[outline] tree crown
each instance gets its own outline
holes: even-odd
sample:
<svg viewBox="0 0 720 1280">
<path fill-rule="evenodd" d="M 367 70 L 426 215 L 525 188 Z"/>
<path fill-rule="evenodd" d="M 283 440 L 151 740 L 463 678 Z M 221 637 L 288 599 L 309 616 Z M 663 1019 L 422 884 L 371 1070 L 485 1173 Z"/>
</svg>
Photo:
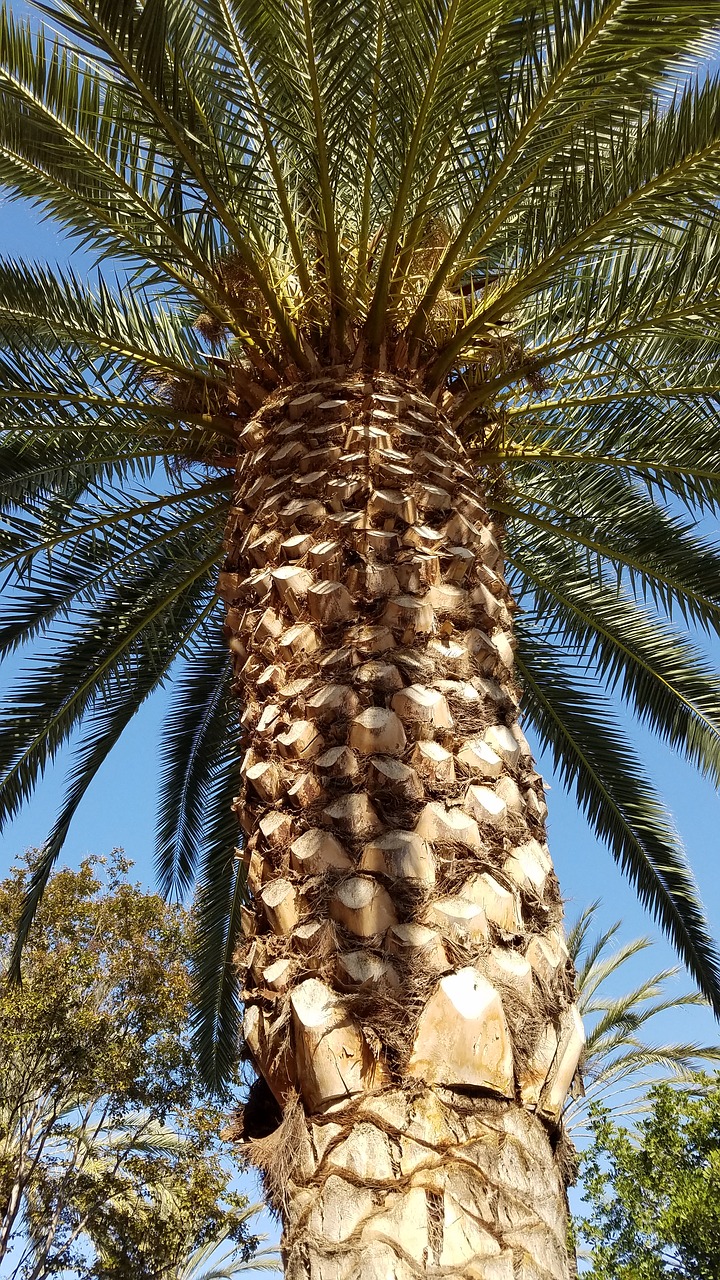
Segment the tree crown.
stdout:
<svg viewBox="0 0 720 1280">
<path fill-rule="evenodd" d="M 52 1275 L 71 1274 L 79 1280 L 121 1280 L 131 1274 L 141 1280 L 178 1280 L 195 1254 L 209 1260 L 224 1241 L 224 1266 L 236 1269 L 255 1253 L 258 1242 L 248 1221 L 258 1208 L 229 1187 L 234 1171 L 222 1157 L 218 1138 L 223 1112 L 199 1090 L 189 1035 L 188 914 L 127 881 L 131 864 L 116 850 L 109 859 L 85 858 L 78 870 L 61 869 L 51 877 L 22 955 L 22 986 L 4 983 L 0 991 L 0 1040 L 3 1068 L 0 1084 L 0 1258 L 18 1280 L 45 1280 Z M 0 972 L 6 977 L 35 851 L 0 884 Z"/>
<path fill-rule="evenodd" d="M 589 1280 L 714 1280 L 720 1263 L 720 1094 L 717 1078 L 698 1077 L 694 1088 L 679 1091 L 666 1084 L 656 1086 L 651 1092 L 651 1113 L 632 1134 L 615 1126 L 601 1107 L 593 1110 L 594 1145 L 584 1157 L 585 1196 L 590 1212 L 575 1225 L 592 1261 Z"/>
</svg>

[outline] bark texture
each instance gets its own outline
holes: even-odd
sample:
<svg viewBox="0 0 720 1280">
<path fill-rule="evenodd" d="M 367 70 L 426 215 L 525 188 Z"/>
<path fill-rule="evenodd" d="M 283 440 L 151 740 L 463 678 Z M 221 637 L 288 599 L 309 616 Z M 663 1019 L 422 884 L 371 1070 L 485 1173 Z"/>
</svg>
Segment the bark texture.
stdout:
<svg viewBox="0 0 720 1280">
<path fill-rule="evenodd" d="M 271 397 L 246 429 L 221 583 L 247 741 L 237 813 L 246 837 L 243 853 L 253 900 L 238 961 L 246 975 L 244 1041 L 262 1080 L 246 1112 L 245 1138 L 283 1217 L 286 1275 L 294 1280 L 343 1280 L 443 1276 L 496 1280 L 566 1280 L 565 1195 L 558 1122 L 584 1043 L 562 931 L 560 899 L 545 840 L 543 787 L 519 724 L 513 669 L 512 605 L 504 578 L 501 546 L 461 443 L 442 414 L 412 386 L 396 378 L 336 372 Z"/>
</svg>

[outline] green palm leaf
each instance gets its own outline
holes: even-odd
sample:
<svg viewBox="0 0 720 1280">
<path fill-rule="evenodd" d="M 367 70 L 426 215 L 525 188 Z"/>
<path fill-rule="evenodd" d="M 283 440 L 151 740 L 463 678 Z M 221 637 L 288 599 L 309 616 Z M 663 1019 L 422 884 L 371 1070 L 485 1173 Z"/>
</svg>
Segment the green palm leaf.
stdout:
<svg viewBox="0 0 720 1280">
<path fill-rule="evenodd" d="M 653 945 L 644 936 L 627 943 L 619 943 L 620 921 L 601 932 L 597 931 L 598 902 L 584 910 L 572 924 L 568 937 L 568 947 L 577 972 L 577 997 L 586 1030 L 586 1045 L 582 1073 L 585 1092 L 569 1101 L 563 1116 L 568 1129 L 577 1138 L 585 1132 L 590 1104 L 615 1096 L 615 1113 L 635 1114 L 644 1108 L 644 1097 L 651 1085 L 665 1079 L 680 1083 L 695 1079 L 698 1070 L 720 1058 L 720 1046 L 689 1042 L 655 1042 L 648 1038 L 647 1024 L 661 1013 L 695 1007 L 706 1002 L 696 993 L 673 994 L 671 984 L 678 972 L 676 968 L 655 973 L 635 987 L 617 995 L 618 984 L 625 981 L 625 968 Z"/>
<path fill-rule="evenodd" d="M 544 748 L 550 751 L 563 783 L 574 788 L 581 809 L 634 885 L 642 902 L 652 911 L 670 937 L 701 989 L 712 1003 L 719 970 L 713 944 L 704 921 L 702 907 L 678 837 L 656 793 L 644 775 L 636 756 L 616 723 L 609 703 L 599 697 L 593 682 L 567 673 L 562 648 L 555 649 L 526 631 L 524 624 L 519 627 L 519 669 L 525 687 L 526 713 Z"/>
<path fill-rule="evenodd" d="M 526 582 L 535 588 L 535 608 L 546 629 L 567 645 L 568 650 L 577 653 L 580 661 L 590 663 L 609 690 L 619 689 L 623 698 L 636 709 L 639 720 L 649 723 L 655 732 L 717 783 L 720 778 L 720 686 L 710 666 L 687 641 L 644 610 L 639 609 L 622 592 L 588 583 L 554 565 L 555 573 L 543 575 L 541 559 L 530 568 L 520 560 Z M 553 590 L 543 586 L 552 576 Z"/>
<path fill-rule="evenodd" d="M 207 576 L 215 559 L 179 574 L 173 590 L 165 580 L 162 591 L 137 591 L 141 584 L 134 584 L 140 600 L 119 630 L 112 625 L 111 616 L 118 608 L 111 602 L 107 611 L 93 619 L 90 635 L 58 658 L 39 699 L 31 684 L 22 684 L 12 694 L 6 717 L 15 717 L 14 736 L 16 747 L 14 756 L 3 761 L 4 778 L 0 786 L 0 812 L 3 820 L 15 813 L 50 758 L 54 757 L 76 725 L 82 725 L 82 739 L 71 768 L 65 799 L 30 880 L 25 905 L 18 927 L 18 942 L 12 972 L 19 976 L 20 950 L 74 814 L 87 789 L 125 727 L 149 695 L 160 686 L 175 658 L 180 654 L 214 602 L 198 611 L 198 602 L 207 597 Z"/>
<path fill-rule="evenodd" d="M 214 837 L 206 841 L 206 855 L 198 874 L 195 918 L 197 937 L 194 954 L 195 966 L 196 1009 L 194 1041 L 204 1080 L 215 1090 L 220 1090 L 229 1077 L 236 1062 L 240 1032 L 242 1009 L 234 957 L 243 932 L 242 909 L 245 898 L 245 876 L 242 864 L 232 850 L 237 831 L 229 806 L 229 785 L 237 775 L 228 769 L 216 779 L 210 820 Z"/>
<path fill-rule="evenodd" d="M 172 706 L 168 714 L 163 735 L 163 762 L 157 846 L 158 879 L 163 893 L 184 895 L 192 888 L 203 853 L 214 834 L 207 822 L 218 774 L 223 778 L 215 810 L 219 818 L 224 805 L 228 804 L 236 785 L 237 751 L 231 747 L 238 734 L 237 713 L 230 696 L 231 668 L 224 646 L 207 642 L 203 645 L 200 639 L 196 653 L 189 657 L 185 669 L 175 682 Z M 226 839 L 227 831 L 221 821 L 220 840 Z"/>
</svg>

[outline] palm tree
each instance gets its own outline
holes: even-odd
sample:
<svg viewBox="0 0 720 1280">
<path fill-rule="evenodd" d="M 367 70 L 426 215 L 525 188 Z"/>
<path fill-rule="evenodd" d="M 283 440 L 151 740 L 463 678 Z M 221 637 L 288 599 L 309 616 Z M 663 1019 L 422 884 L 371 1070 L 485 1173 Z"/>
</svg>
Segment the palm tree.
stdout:
<svg viewBox="0 0 720 1280">
<path fill-rule="evenodd" d="M 262 1235 L 255 1237 L 264 1247 L 260 1248 L 249 1258 L 244 1258 L 238 1249 L 237 1242 L 232 1240 L 228 1230 L 224 1230 L 204 1245 L 191 1251 L 178 1267 L 172 1280 L 232 1280 L 237 1275 L 255 1275 L 259 1272 L 276 1272 L 280 1269 L 278 1251 L 271 1246 L 263 1245 L 268 1236 Z M 262 1204 L 248 1206 L 244 1220 L 249 1221 L 263 1209 Z"/>
<path fill-rule="evenodd" d="M 235 1052 L 242 1000 L 245 1050 L 258 1074 L 245 1136 L 282 1201 L 284 1266 L 290 1279 L 436 1275 L 500 1280 L 568 1275 L 559 1118 L 583 1046 L 558 892 L 545 840 L 546 800 L 518 715 L 553 753 L 560 773 L 715 1008 L 720 1010 L 720 967 L 678 836 L 613 709 L 613 694 L 716 783 L 720 777 L 720 685 L 684 625 L 720 631 L 719 555 L 693 526 L 719 502 L 720 84 L 706 69 L 720 14 L 711 0 L 218 0 L 46 0 L 47 28 L 5 14 L 0 23 L 0 178 L 7 192 L 33 201 L 98 259 L 88 280 L 30 262 L 0 265 L 3 567 L 10 580 L 0 644 L 32 654 L 4 709 L 0 817 L 12 817 L 69 738 L 78 733 L 67 793 L 27 898 L 26 928 L 77 805 L 137 708 L 172 675 L 173 697 L 162 748 L 158 867 L 167 893 L 198 887 L 198 1044 L 205 1077 L 221 1083 Z"/>
<path fill-rule="evenodd" d="M 707 1045 L 694 1041 L 660 1041 L 648 1037 L 647 1024 L 660 1015 L 707 1004 L 700 992 L 673 992 L 672 985 L 680 970 L 675 967 L 653 973 L 628 989 L 625 968 L 654 944 L 646 936 L 619 943 L 620 921 L 601 931 L 598 921 L 599 902 L 592 903 L 579 915 L 568 931 L 567 945 L 576 973 L 576 1000 L 587 1033 L 582 1065 L 582 1088 L 567 1100 L 563 1116 L 564 1126 L 573 1139 L 587 1136 L 588 1111 L 591 1103 L 612 1104 L 614 1115 L 636 1115 L 646 1107 L 646 1096 L 651 1086 L 663 1082 L 696 1085 L 698 1071 L 710 1068 L 720 1060 L 720 1045 Z"/>
</svg>

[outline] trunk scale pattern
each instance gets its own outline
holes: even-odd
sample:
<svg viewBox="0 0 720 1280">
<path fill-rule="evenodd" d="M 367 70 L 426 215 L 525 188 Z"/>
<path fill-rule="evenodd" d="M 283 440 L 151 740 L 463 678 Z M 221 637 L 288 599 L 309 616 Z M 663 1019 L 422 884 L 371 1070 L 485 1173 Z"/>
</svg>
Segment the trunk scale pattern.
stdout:
<svg viewBox="0 0 720 1280">
<path fill-rule="evenodd" d="M 561 926 L 562 907 L 545 840 L 544 789 L 518 721 L 518 698 L 513 676 L 512 602 L 504 579 L 501 545 L 467 455 L 446 417 L 410 383 L 392 375 L 335 371 L 271 396 L 244 431 L 221 585 L 247 743 L 236 810 L 245 838 L 242 856 L 252 897 L 237 961 L 245 975 L 244 1042 L 261 1079 L 254 1112 L 277 1110 L 275 1121 L 245 1113 L 246 1150 L 261 1168 L 283 1218 L 285 1274 L 292 1280 L 400 1280 L 429 1276 L 468 1280 L 567 1280 L 568 1270 L 560 1113 L 580 1060 L 583 1038 Z"/>
</svg>

